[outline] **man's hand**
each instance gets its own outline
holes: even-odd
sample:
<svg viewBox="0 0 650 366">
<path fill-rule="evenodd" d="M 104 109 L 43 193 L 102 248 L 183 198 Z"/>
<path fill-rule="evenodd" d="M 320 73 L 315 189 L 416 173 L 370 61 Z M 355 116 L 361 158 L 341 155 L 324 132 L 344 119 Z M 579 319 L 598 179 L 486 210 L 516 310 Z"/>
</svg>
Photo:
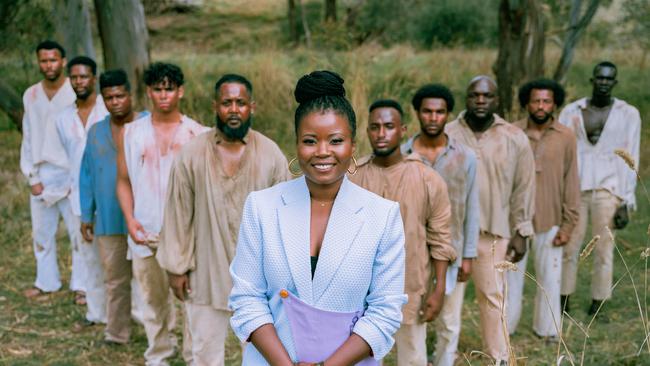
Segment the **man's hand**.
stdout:
<svg viewBox="0 0 650 366">
<path fill-rule="evenodd" d="M 94 230 L 93 223 L 86 223 L 82 222 L 80 228 L 83 239 L 90 244 L 93 240 L 94 236 Z"/>
<path fill-rule="evenodd" d="M 440 286 L 441 290 L 439 290 L 437 286 L 436 289 L 425 301 L 422 313 L 422 322 L 429 322 L 435 320 L 441 312 L 444 301 L 444 286 Z"/>
<path fill-rule="evenodd" d="M 41 182 L 31 186 L 31 193 L 33 196 L 37 196 L 41 195 L 44 189 L 44 187 Z"/>
<path fill-rule="evenodd" d="M 185 301 L 186 294 L 192 293 L 191 291 L 188 274 L 178 275 L 168 273 L 170 287 L 171 287 L 175 296 L 181 301 Z"/>
<path fill-rule="evenodd" d="M 570 236 L 564 232 L 558 231 L 558 232 L 553 240 L 553 246 L 559 247 L 564 246 L 569 242 L 570 238 Z"/>
<path fill-rule="evenodd" d="M 516 232 L 509 242 L 506 254 L 506 260 L 514 263 L 519 262 L 523 258 L 525 254 L 527 249 L 526 244 L 527 239 Z"/>
<path fill-rule="evenodd" d="M 629 219 L 629 212 L 628 207 L 626 204 L 622 204 L 622 205 L 618 207 L 613 217 L 614 227 L 614 228 L 618 230 L 623 229 L 626 227 L 630 220 Z"/>
<path fill-rule="evenodd" d="M 146 245 L 145 237 L 146 239 L 146 233 L 142 225 L 136 219 L 127 220 L 127 226 L 129 235 L 136 244 L 141 245 Z"/>
<path fill-rule="evenodd" d="M 462 263 L 459 269 L 457 277 L 457 281 L 460 282 L 465 282 L 470 278 L 472 269 L 473 258 L 462 258 Z"/>
</svg>

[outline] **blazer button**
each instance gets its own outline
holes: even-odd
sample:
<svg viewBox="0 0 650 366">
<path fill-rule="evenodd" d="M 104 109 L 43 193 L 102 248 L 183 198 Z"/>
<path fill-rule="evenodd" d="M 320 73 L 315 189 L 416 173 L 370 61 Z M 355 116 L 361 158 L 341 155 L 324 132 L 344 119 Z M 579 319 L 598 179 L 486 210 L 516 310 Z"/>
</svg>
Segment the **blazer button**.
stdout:
<svg viewBox="0 0 650 366">
<path fill-rule="evenodd" d="M 282 289 L 279 294 L 283 298 L 287 298 L 289 295 L 288 291 L 284 289 Z"/>
</svg>

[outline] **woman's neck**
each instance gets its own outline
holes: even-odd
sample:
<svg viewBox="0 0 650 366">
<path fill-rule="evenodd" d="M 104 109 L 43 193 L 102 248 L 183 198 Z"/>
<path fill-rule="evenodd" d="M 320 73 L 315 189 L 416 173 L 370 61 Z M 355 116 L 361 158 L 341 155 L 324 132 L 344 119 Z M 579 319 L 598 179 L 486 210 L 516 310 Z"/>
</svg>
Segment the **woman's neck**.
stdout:
<svg viewBox="0 0 650 366">
<path fill-rule="evenodd" d="M 332 183 L 328 184 L 320 184 L 313 182 L 306 177 L 306 182 L 311 198 L 316 201 L 321 202 L 329 202 L 334 201 L 340 189 L 341 185 L 343 181 L 343 176 L 342 178 Z"/>
</svg>

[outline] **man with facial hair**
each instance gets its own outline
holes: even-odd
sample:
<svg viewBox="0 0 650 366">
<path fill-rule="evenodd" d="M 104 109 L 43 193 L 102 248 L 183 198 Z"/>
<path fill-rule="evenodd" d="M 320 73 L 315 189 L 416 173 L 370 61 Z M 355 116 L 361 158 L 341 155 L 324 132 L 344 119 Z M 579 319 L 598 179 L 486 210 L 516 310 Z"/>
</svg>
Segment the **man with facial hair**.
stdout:
<svg viewBox="0 0 650 366">
<path fill-rule="evenodd" d="M 531 247 L 534 254 L 535 273 L 539 284 L 534 303 L 533 330 L 537 336 L 552 341 L 558 341 L 561 329 L 560 286 L 562 271 L 562 258 L 563 248 L 568 242 L 578 220 L 579 202 L 579 187 L 576 145 L 576 139 L 572 131 L 558 122 L 553 115 L 557 107 L 563 104 L 565 94 L 562 86 L 553 80 L 539 79 L 524 84 L 519 91 L 520 104 L 528 113 L 528 117 L 515 123 L 528 137 L 535 159 L 535 177 L 536 181 L 535 212 L 533 219 L 535 234 Z M 508 291 L 507 306 L 507 323 L 510 334 L 514 334 L 521 315 L 523 291 L 527 258 L 527 254 L 520 263 L 518 272 L 507 272 Z"/>
<path fill-rule="evenodd" d="M 78 56 L 69 61 L 67 66 L 71 84 L 77 97 L 76 101 L 62 111 L 55 117 L 54 130 L 49 133 L 53 136 L 45 145 L 43 149 L 45 160 L 65 168 L 68 173 L 67 181 L 63 187 L 70 192 L 69 197 L 77 229 L 79 231 L 81 214 L 79 188 L 79 179 L 83 154 L 89 129 L 108 114 L 102 98 L 95 89 L 97 67 L 95 61 L 85 56 Z M 103 278 L 98 249 L 93 241 L 79 240 L 77 245 L 73 246 L 73 250 L 81 252 L 85 274 L 84 283 L 86 290 L 87 311 L 85 319 L 85 324 L 106 323 L 105 302 L 105 293 L 102 283 L 96 280 Z"/>
<path fill-rule="evenodd" d="M 66 174 L 65 170 L 45 161 L 42 152 L 45 142 L 56 136 L 46 134 L 49 125 L 53 125 L 53 116 L 75 101 L 76 97 L 69 80 L 63 72 L 66 62 L 65 49 L 56 42 L 47 40 L 37 44 L 36 54 L 40 71 L 43 76 L 42 80 L 28 88 L 23 95 L 24 114 L 22 124 L 23 132 L 20 153 L 20 168 L 30 185 L 30 206 L 34 254 L 36 259 L 36 278 L 32 288 L 24 290 L 24 295 L 29 298 L 60 290 L 61 283 L 57 259 L 56 233 L 60 216 L 64 218 L 72 247 L 79 242 L 79 235 L 68 197 L 68 192 L 57 189 L 58 182 L 65 178 Z M 84 292 L 81 254 L 73 250 L 70 290 Z"/>
<path fill-rule="evenodd" d="M 228 74 L 221 77 L 215 85 L 215 98 L 213 102 L 213 109 L 216 115 L 216 127 L 198 137 L 190 144 L 183 148 L 172 166 L 160 242 L 156 257 L 162 268 L 167 271 L 171 288 L 178 299 L 184 302 L 192 341 L 192 358 L 195 365 L 224 365 L 224 346 L 231 313 L 227 306 L 229 294 L 232 286 L 229 267 L 234 255 L 244 202 L 250 192 L 267 188 L 287 179 L 289 175 L 287 161 L 277 145 L 267 137 L 250 128 L 255 106 L 252 95 L 252 85 L 245 77 L 234 74 Z"/>
</svg>

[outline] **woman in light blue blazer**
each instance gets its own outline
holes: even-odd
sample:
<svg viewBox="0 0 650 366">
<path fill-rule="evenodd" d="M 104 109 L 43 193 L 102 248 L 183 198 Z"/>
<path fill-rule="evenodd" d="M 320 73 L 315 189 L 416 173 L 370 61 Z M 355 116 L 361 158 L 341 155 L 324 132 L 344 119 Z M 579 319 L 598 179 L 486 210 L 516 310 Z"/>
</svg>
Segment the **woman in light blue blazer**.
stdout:
<svg viewBox="0 0 650 366">
<path fill-rule="evenodd" d="M 393 347 L 393 335 L 399 327 L 402 319 L 401 307 L 407 300 L 404 290 L 404 232 L 398 204 L 384 199 L 349 182 L 345 176 L 347 172 L 353 174 L 357 168 L 353 158 L 356 118 L 350 103 L 346 100 L 343 80 L 334 72 L 316 71 L 299 79 L 295 92 L 299 106 L 296 111 L 297 156 L 288 167 L 297 159 L 304 176 L 249 195 L 245 204 L 236 253 L 230 269 L 234 285 L 228 303 L 234 312 L 230 324 L 240 340 L 250 342 L 244 352 L 242 365 L 352 365 L 370 357 L 380 361 Z M 283 298 L 287 296 L 287 291 L 311 307 L 332 312 L 364 312 L 350 328 L 349 337 L 327 358 L 311 364 L 297 358 L 296 345 L 300 345 L 301 339 L 294 339 Z M 320 329 L 308 329 L 315 334 Z"/>
</svg>

